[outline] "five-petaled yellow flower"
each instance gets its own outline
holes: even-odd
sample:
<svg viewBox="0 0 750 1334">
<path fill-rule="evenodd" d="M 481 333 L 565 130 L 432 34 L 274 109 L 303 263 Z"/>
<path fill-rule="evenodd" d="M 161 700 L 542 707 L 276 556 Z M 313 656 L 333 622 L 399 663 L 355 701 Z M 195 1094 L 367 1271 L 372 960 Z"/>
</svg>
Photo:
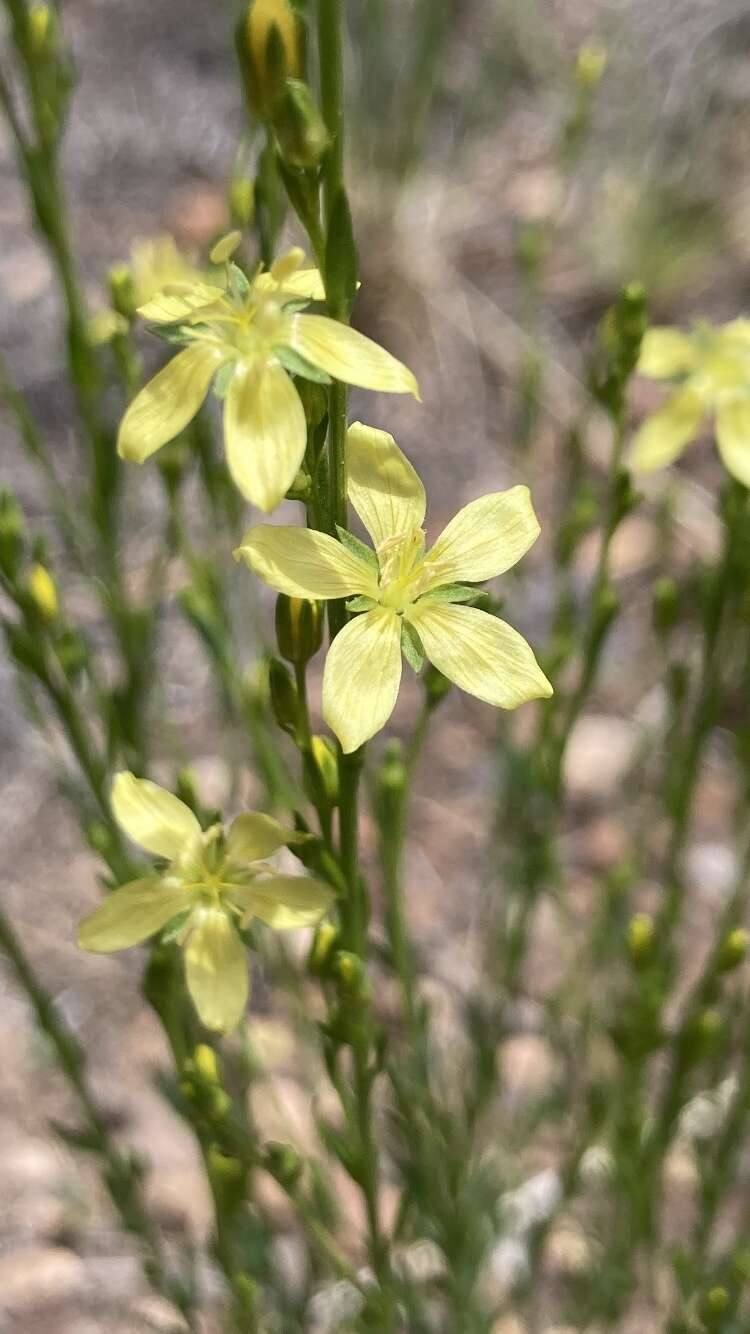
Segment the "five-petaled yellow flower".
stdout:
<svg viewBox="0 0 750 1334">
<path fill-rule="evenodd" d="M 462 508 L 427 553 L 423 528 L 426 504 L 422 481 L 389 434 L 355 423 L 348 433 L 348 496 L 374 543 L 375 552 L 343 532 L 341 542 L 321 532 L 293 527 L 257 526 L 250 529 L 236 553 L 272 588 L 289 596 L 316 599 L 350 598 L 349 609 L 356 614 L 335 637 L 326 660 L 323 684 L 323 713 L 346 753 L 355 750 L 385 725 L 395 705 L 400 685 L 402 648 L 414 664 L 422 653 L 452 682 L 490 704 L 511 709 L 532 698 L 549 696 L 553 691 L 525 640 L 513 628 L 486 612 L 464 604 L 477 593 L 462 582 L 484 582 L 515 565 L 540 533 L 526 486 L 484 496 Z"/>
<path fill-rule="evenodd" d="M 79 945 L 88 951 L 113 952 L 138 944 L 172 923 L 184 950 L 187 986 L 204 1026 L 217 1031 L 229 1031 L 240 1022 L 249 994 L 249 970 L 245 948 L 237 928 L 256 918 L 279 930 L 315 925 L 334 902 L 331 888 L 309 877 L 284 875 L 263 860 L 296 837 L 267 814 L 247 812 L 238 816 L 226 830 L 219 824 L 203 832 L 195 814 L 177 797 L 153 783 L 122 771 L 114 779 L 111 802 L 115 818 L 130 838 L 156 857 L 167 859 L 167 868 L 116 889 L 79 927 Z"/>
<path fill-rule="evenodd" d="M 218 375 L 216 390 L 224 399 L 224 433 L 228 467 L 242 495 L 268 513 L 281 501 L 301 466 L 307 439 L 305 412 L 290 374 L 316 379 L 332 378 L 368 389 L 418 395 L 417 381 L 406 367 L 378 345 L 347 326 L 322 315 L 305 313 L 302 307 L 325 296 L 319 271 L 302 268 L 303 251 L 293 249 L 249 282 L 235 265 L 228 263 L 225 287 L 199 281 L 172 284 L 139 309 L 142 317 L 169 329 L 171 339 L 186 345 L 136 396 L 122 420 L 117 445 L 121 456 L 141 463 L 189 424 L 203 402 L 213 377 Z M 220 242 L 211 254 L 216 263 L 229 259 L 231 241 L 227 247 Z"/>
<path fill-rule="evenodd" d="M 727 470 L 745 486 L 750 486 L 750 319 L 740 318 L 719 327 L 701 323 L 689 334 L 667 327 L 654 327 L 645 334 L 638 366 L 640 373 L 650 378 L 673 382 L 674 391 L 663 406 L 646 420 L 637 433 L 633 445 L 631 463 L 636 470 L 649 471 L 672 462 L 698 433 L 703 420 L 709 413 L 715 416 L 716 444 Z"/>
</svg>

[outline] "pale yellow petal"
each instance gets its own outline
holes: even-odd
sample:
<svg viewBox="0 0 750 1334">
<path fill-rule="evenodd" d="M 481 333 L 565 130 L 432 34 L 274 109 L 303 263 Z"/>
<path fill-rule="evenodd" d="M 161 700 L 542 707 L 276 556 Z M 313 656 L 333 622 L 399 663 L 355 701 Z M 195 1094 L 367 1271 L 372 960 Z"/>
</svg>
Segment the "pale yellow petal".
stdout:
<svg viewBox="0 0 750 1334">
<path fill-rule="evenodd" d="M 329 885 L 309 877 L 274 874 L 232 891 L 229 898 L 244 910 L 246 924 L 255 916 L 273 929 L 283 930 L 314 926 L 331 906 L 335 897 Z"/>
<path fill-rule="evenodd" d="M 352 504 L 377 547 L 390 538 L 407 534 L 415 528 L 422 528 L 426 505 L 424 487 L 418 475 L 391 435 L 360 423 L 354 423 L 349 429 L 347 439 L 348 493 Z"/>
<path fill-rule="evenodd" d="M 368 565 L 327 534 L 297 527 L 260 525 L 249 530 L 234 555 L 243 560 L 270 587 L 289 596 L 323 600 L 348 597 L 357 594 L 377 596 L 377 575 Z"/>
<path fill-rule="evenodd" d="M 117 447 L 120 456 L 131 461 L 142 463 L 156 451 L 182 431 L 199 410 L 206 396 L 212 378 L 226 358 L 218 348 L 199 340 L 180 351 L 138 394 L 127 409 L 119 428 Z"/>
<path fill-rule="evenodd" d="M 298 271 L 284 276 L 281 282 L 269 272 L 259 274 L 252 285 L 258 290 L 278 294 L 282 300 L 325 300 L 325 289 L 319 270 L 311 268 Z"/>
<path fill-rule="evenodd" d="M 260 812 L 245 812 L 236 817 L 229 828 L 226 845 L 226 855 L 232 862 L 242 864 L 266 858 L 295 838 L 295 832 L 283 826 L 271 816 Z"/>
<path fill-rule="evenodd" d="M 296 476 L 304 456 L 307 437 L 305 413 L 299 396 L 289 375 L 278 365 L 268 365 L 260 372 L 240 364 L 233 375 L 225 401 L 224 426 L 227 463 L 234 482 L 245 498 L 268 513 L 280 503 Z"/>
<path fill-rule="evenodd" d="M 191 906 L 191 898 L 182 886 L 168 885 L 156 876 L 129 883 L 111 892 L 103 903 L 80 923 L 78 937 L 79 947 L 92 952 L 113 952 L 136 945 L 158 932 L 172 919 Z"/>
<path fill-rule="evenodd" d="M 719 407 L 716 418 L 716 436 L 719 452 L 726 468 L 734 477 L 746 487 L 750 487 L 750 397 L 727 402 Z"/>
<path fill-rule="evenodd" d="M 539 667 L 529 645 L 518 632 L 502 621 L 476 608 L 425 601 L 413 605 L 406 614 L 421 638 L 427 657 L 446 677 L 467 692 L 492 705 L 511 710 L 528 700 L 552 695 L 552 688 Z"/>
<path fill-rule="evenodd" d="M 637 369 L 642 375 L 656 379 L 667 379 L 673 376 L 687 373 L 695 368 L 699 355 L 696 343 L 689 335 L 670 327 L 654 327 L 647 330 L 642 342 Z"/>
<path fill-rule="evenodd" d="M 190 318 L 197 312 L 215 306 L 217 302 L 224 302 L 225 296 L 222 288 L 201 282 L 176 282 L 167 286 L 138 308 L 138 314 L 143 318 L 156 323 L 177 323 Z"/>
<path fill-rule="evenodd" d="M 750 342 L 750 319 L 746 317 L 740 317 L 720 327 L 720 335 L 727 336 L 733 341 L 747 346 Z"/>
<path fill-rule="evenodd" d="M 245 948 L 234 924 L 222 909 L 200 908 L 193 913 L 193 924 L 185 949 L 186 978 L 188 989 L 202 1023 L 212 1031 L 227 1032 L 236 1027 L 243 1015 L 249 995 L 249 971 Z"/>
<path fill-rule="evenodd" d="M 149 780 L 136 778 L 132 773 L 125 771 L 115 775 L 111 792 L 112 810 L 115 818 L 129 838 L 146 850 L 157 856 L 174 859 L 200 834 L 200 825 L 195 815 L 186 805 L 170 792 Z"/>
<path fill-rule="evenodd" d="M 459 511 L 446 527 L 427 556 L 426 569 L 430 575 L 429 588 L 462 581 L 479 582 L 501 574 L 516 564 L 534 543 L 540 530 L 527 486 L 518 485 L 506 491 L 488 494 L 469 503 Z"/>
<path fill-rule="evenodd" d="M 345 753 L 355 751 L 386 724 L 395 706 L 401 680 L 401 621 L 397 614 L 389 609 L 379 608 L 359 616 L 348 622 L 335 638 L 327 655 L 323 680 L 323 713 L 326 721 L 338 738 Z"/>
<path fill-rule="evenodd" d="M 419 398 L 417 381 L 409 369 L 377 344 L 351 328 L 327 317 L 302 313 L 291 316 L 286 323 L 286 336 L 281 340 L 314 366 L 342 382 L 373 390 L 394 393 L 410 393 Z"/>
<path fill-rule="evenodd" d="M 671 463 L 680 453 L 684 447 L 698 432 L 704 411 L 703 399 L 692 389 L 687 387 L 674 393 L 660 409 L 647 418 L 636 434 L 631 449 L 630 463 L 634 470 L 648 472 Z"/>
</svg>

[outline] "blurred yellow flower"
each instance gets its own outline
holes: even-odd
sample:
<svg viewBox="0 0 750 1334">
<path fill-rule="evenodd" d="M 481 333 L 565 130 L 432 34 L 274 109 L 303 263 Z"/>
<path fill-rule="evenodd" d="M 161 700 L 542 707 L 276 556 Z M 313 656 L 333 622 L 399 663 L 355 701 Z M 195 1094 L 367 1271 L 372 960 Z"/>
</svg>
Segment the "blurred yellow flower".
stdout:
<svg viewBox="0 0 750 1334">
<path fill-rule="evenodd" d="M 719 327 L 701 323 L 689 334 L 670 327 L 653 327 L 644 336 L 638 369 L 645 377 L 674 383 L 674 391 L 662 407 L 646 419 L 634 438 L 631 459 L 632 467 L 639 471 L 650 471 L 672 462 L 696 436 L 706 415 L 714 415 L 716 440 L 720 455 L 728 471 L 745 486 L 750 486 L 750 319 L 739 318 Z"/>
<path fill-rule="evenodd" d="M 170 792 L 129 772 L 120 772 L 113 781 L 112 812 L 126 834 L 148 852 L 169 862 L 165 869 L 116 889 L 79 927 L 79 945 L 93 952 L 112 952 L 134 946 L 172 923 L 184 952 L 187 985 L 201 1020 L 208 1029 L 227 1032 L 240 1022 L 249 994 L 249 970 L 246 952 L 237 927 L 247 925 L 254 917 L 279 930 L 315 925 L 334 902 L 331 888 L 309 877 L 282 874 L 264 860 L 296 837 L 267 814 L 247 812 L 238 816 L 226 830 L 219 824 L 203 832 L 193 811 Z"/>
<path fill-rule="evenodd" d="M 452 682 L 490 704 L 510 709 L 530 699 L 553 693 L 527 642 L 511 627 L 486 612 L 464 604 L 477 592 L 460 581 L 480 582 L 500 574 L 515 565 L 536 539 L 539 529 L 526 486 L 481 497 L 461 509 L 426 554 L 423 523 L 426 505 L 422 481 L 389 434 L 355 423 L 348 434 L 348 496 L 373 541 L 375 552 L 342 530 L 340 542 L 321 532 L 293 527 L 258 526 L 250 529 L 236 553 L 271 587 L 290 596 L 317 599 L 352 598 L 347 607 L 356 614 L 334 640 L 327 657 L 323 683 L 323 714 L 348 754 L 384 727 L 395 705 L 400 685 L 402 650 L 415 667 L 424 655 Z"/>
<path fill-rule="evenodd" d="M 134 399 L 121 422 L 117 448 L 123 457 L 142 463 L 188 424 L 200 407 L 215 376 L 219 375 L 216 391 L 225 399 L 224 428 L 227 462 L 234 481 L 246 498 L 268 512 L 280 502 L 297 474 L 305 452 L 307 434 L 305 414 L 291 375 L 326 381 L 330 377 L 371 390 L 419 395 L 416 380 L 409 370 L 381 347 L 347 326 L 321 315 L 301 313 L 307 302 L 324 298 L 323 284 L 317 269 L 302 269 L 303 251 L 291 250 L 249 283 L 237 266 L 229 264 L 224 288 L 205 281 L 171 284 L 139 309 L 141 315 L 157 324 L 171 326 L 170 338 L 187 344 Z"/>
</svg>

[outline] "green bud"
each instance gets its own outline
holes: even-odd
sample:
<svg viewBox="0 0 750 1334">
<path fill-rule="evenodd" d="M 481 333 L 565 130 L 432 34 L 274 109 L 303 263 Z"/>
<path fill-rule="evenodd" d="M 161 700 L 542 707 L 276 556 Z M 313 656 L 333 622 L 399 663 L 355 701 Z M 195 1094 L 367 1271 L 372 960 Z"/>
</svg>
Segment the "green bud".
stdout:
<svg viewBox="0 0 750 1334">
<path fill-rule="evenodd" d="M 4 627 L 9 652 L 18 666 L 30 672 L 44 681 L 47 676 L 47 667 L 44 650 L 37 637 L 30 634 L 24 627 L 7 621 Z"/>
<path fill-rule="evenodd" d="M 719 957 L 718 966 L 721 971 L 730 971 L 741 964 L 745 960 L 750 944 L 750 932 L 743 928 L 735 928 L 727 936 L 722 944 Z"/>
<path fill-rule="evenodd" d="M 273 122 L 280 153 L 287 165 L 298 169 L 311 170 L 318 166 L 330 143 L 328 132 L 308 86 L 299 79 L 287 79 L 282 97 L 274 115 Z"/>
<path fill-rule="evenodd" d="M 326 797 L 331 805 L 337 805 L 339 794 L 339 778 L 337 754 L 332 743 L 328 738 L 314 734 L 311 740 L 312 759 L 316 766 Z"/>
<path fill-rule="evenodd" d="M 238 227 L 247 228 L 252 224 L 255 214 L 255 190 L 254 183 L 251 179 L 244 177 L 235 177 L 231 183 L 229 195 L 230 212 L 233 223 Z"/>
<path fill-rule="evenodd" d="M 66 629 L 55 640 L 54 649 L 57 659 L 67 679 L 73 683 L 87 664 L 89 659 L 89 648 L 84 638 L 75 629 Z"/>
<path fill-rule="evenodd" d="M 296 382 L 297 391 L 302 402 L 308 427 L 313 429 L 322 423 L 328 411 L 328 397 L 323 385 L 300 377 Z"/>
<path fill-rule="evenodd" d="M 711 1288 L 705 1295 L 705 1307 L 707 1312 L 711 1315 L 721 1314 L 725 1312 L 729 1305 L 730 1297 L 727 1289 L 718 1285 Z"/>
<path fill-rule="evenodd" d="M 371 993 L 370 983 L 362 959 L 357 955 L 349 951 L 339 950 L 336 954 L 333 961 L 333 972 L 345 991 L 354 998 L 361 1000 L 368 999 Z"/>
<path fill-rule="evenodd" d="M 218 1063 L 215 1051 L 206 1044 L 200 1044 L 194 1049 L 193 1058 L 195 1067 L 205 1082 L 215 1084 L 219 1083 L 219 1076 Z"/>
<path fill-rule="evenodd" d="M 10 581 L 14 581 L 18 572 L 23 552 L 24 538 L 24 522 L 23 513 L 14 496 L 10 492 L 4 491 L 0 493 L 0 569 Z"/>
<path fill-rule="evenodd" d="M 279 726 L 293 736 L 296 734 L 300 719 L 299 701 L 295 685 L 290 673 L 283 663 L 278 658 L 271 658 L 268 664 L 270 696 L 272 711 Z"/>
<path fill-rule="evenodd" d="M 273 1141 L 266 1144 L 264 1152 L 264 1165 L 269 1173 L 285 1187 L 293 1186 L 298 1180 L 302 1173 L 304 1165 L 300 1156 L 291 1145 Z"/>
<path fill-rule="evenodd" d="M 112 850 L 113 839 L 110 830 L 100 820 L 92 820 L 85 826 L 85 837 L 92 850 L 105 858 Z"/>
<path fill-rule="evenodd" d="M 320 603 L 279 594 L 276 601 L 275 624 L 277 642 L 281 655 L 288 661 L 303 667 L 318 651 L 322 643 L 323 627 L 322 607 Z"/>
<path fill-rule="evenodd" d="M 133 320 L 136 314 L 137 302 L 133 274 L 131 269 L 126 263 L 120 263 L 111 267 L 108 274 L 108 286 L 111 303 L 114 310 L 129 322 Z"/>
<path fill-rule="evenodd" d="M 702 1041 L 708 1044 L 713 1043 L 714 1039 L 720 1034 L 724 1026 L 724 1021 L 722 1015 L 716 1008 L 708 1007 L 702 1012 L 698 1020 L 697 1029 L 697 1034 Z"/>
<path fill-rule="evenodd" d="M 392 740 L 387 745 L 376 778 L 376 787 L 381 822 L 387 825 L 394 809 L 398 804 L 405 790 L 409 778 L 403 755 L 403 748 L 398 740 Z"/>
<path fill-rule="evenodd" d="M 636 967 L 640 967 L 647 963 L 652 956 L 655 936 L 654 920 L 648 913 L 639 912 L 632 917 L 627 927 L 627 942 L 628 950 L 631 960 Z"/>
<path fill-rule="evenodd" d="M 652 607 L 652 619 L 654 627 L 658 634 L 665 636 L 673 629 L 677 621 L 679 612 L 679 590 L 674 580 L 670 577 L 665 576 L 656 580 L 652 589 L 653 602 Z"/>
<path fill-rule="evenodd" d="M 316 928 L 308 960 L 309 971 L 313 974 L 319 976 L 327 972 L 340 934 L 337 926 L 329 921 L 323 921 Z"/>
</svg>

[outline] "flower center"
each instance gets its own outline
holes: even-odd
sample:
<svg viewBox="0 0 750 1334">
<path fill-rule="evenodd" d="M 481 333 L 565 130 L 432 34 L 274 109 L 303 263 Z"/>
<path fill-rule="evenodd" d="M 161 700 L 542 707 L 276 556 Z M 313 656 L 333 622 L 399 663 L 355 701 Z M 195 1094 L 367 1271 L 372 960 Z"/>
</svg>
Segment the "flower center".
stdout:
<svg viewBox="0 0 750 1334">
<path fill-rule="evenodd" d="M 425 535 L 422 529 L 416 527 L 406 533 L 386 540 L 377 549 L 380 571 L 379 585 L 381 605 L 401 613 L 418 598 L 432 580 L 433 572 L 425 558 Z"/>
</svg>

